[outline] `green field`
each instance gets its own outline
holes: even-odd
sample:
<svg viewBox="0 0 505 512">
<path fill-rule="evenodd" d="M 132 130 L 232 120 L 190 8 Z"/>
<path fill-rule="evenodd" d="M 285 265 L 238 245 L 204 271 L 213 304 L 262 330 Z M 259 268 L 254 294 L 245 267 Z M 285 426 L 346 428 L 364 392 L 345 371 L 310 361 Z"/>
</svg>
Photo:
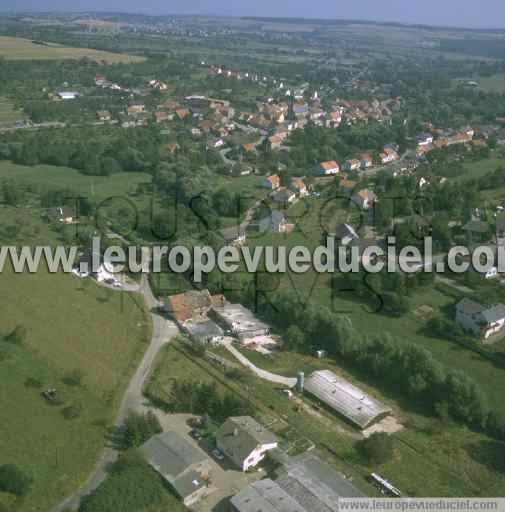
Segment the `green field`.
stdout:
<svg viewBox="0 0 505 512">
<path fill-rule="evenodd" d="M 295 440 L 302 441 L 307 439 L 315 443 L 322 456 L 341 471 L 353 477 L 355 484 L 371 497 L 376 493 L 365 480 L 370 471 L 377 471 L 389 478 L 402 490 L 413 496 L 502 496 L 505 488 L 505 476 L 502 471 L 495 471 L 495 465 L 505 453 L 505 443 L 499 443 L 455 425 L 444 424 L 411 411 L 405 411 L 401 405 L 386 394 L 382 393 L 363 375 L 359 377 L 338 367 L 330 360 L 318 360 L 313 357 L 284 353 L 267 357 L 246 351 L 247 355 L 258 365 L 288 375 L 302 369 L 307 372 L 326 367 L 342 375 L 393 408 L 394 414 L 407 427 L 402 432 L 395 434 L 395 453 L 392 461 L 378 467 L 370 466 L 361 459 L 354 448 L 357 437 L 354 431 L 337 417 L 321 409 L 317 410 L 300 409 L 282 393 L 282 388 L 258 379 L 247 371 L 243 371 L 239 380 L 226 376 L 220 368 L 192 355 L 172 344 L 164 352 L 159 359 L 157 372 L 153 375 L 153 383 L 163 399 L 173 378 L 216 383 L 218 391 L 231 391 L 243 399 L 251 402 L 256 411 L 255 416 L 287 441 L 280 443 L 289 445 Z M 220 356 L 230 358 L 223 349 L 214 349 Z"/>
<path fill-rule="evenodd" d="M 488 77 L 483 77 L 479 79 L 480 88 L 483 92 L 490 93 L 496 93 L 501 94 L 505 92 L 505 74 L 499 74 Z"/>
<path fill-rule="evenodd" d="M 23 113 L 16 109 L 12 102 L 8 98 L 0 97 L 0 125 L 5 123 L 11 124 L 17 121 L 24 119 Z"/>
<path fill-rule="evenodd" d="M 21 502 L 12 504 L 6 495 L 0 495 L 0 503 L 8 503 L 13 511 L 46 510 L 77 488 L 92 470 L 104 445 L 106 430 L 111 424 L 127 383 L 145 349 L 150 333 L 150 321 L 143 308 L 141 297 L 101 289 L 90 280 L 81 280 L 71 275 L 53 274 L 41 269 L 35 274 L 15 274 L 8 266 L 0 275 L 0 283 L 4 291 L 0 298 L 0 406 L 3 412 L 0 424 L 0 451 L 3 463 L 15 463 L 33 478 L 34 483 L 27 497 Z M 28 235 L 30 244 L 51 244 L 55 242 L 54 233 L 38 220 L 36 211 L 3 208 L 1 226 L 14 222 L 22 225 L 16 244 Z M 3 342 L 3 337 L 19 325 L 26 329 L 26 338 L 20 346 Z M 47 388 L 57 388 L 60 403 L 52 404 L 43 399 L 39 393 Z M 63 410 L 70 405 L 81 411 L 76 419 L 64 419 Z M 82 385 L 70 384 L 67 377 L 77 371 L 82 377 Z"/>
<path fill-rule="evenodd" d="M 3 36 L 0 36 L 0 57 L 10 60 L 51 60 L 80 59 L 85 57 L 100 62 L 105 62 L 110 64 L 119 63 L 128 63 L 141 62 L 145 60 L 144 58 L 122 54 L 102 51 L 86 48 L 76 48 L 63 46 L 52 43 L 36 44 L 27 39 Z"/>
<path fill-rule="evenodd" d="M 496 157 L 493 157 L 475 162 L 465 162 L 464 167 L 468 172 L 463 175 L 462 179 L 471 179 L 469 178 L 477 179 L 483 176 L 496 170 L 496 168 L 505 166 L 505 158 Z"/>
<path fill-rule="evenodd" d="M 144 183 L 149 183 L 151 179 L 150 175 L 143 173 L 120 173 L 105 177 L 99 176 L 86 176 L 74 169 L 47 165 L 39 165 L 31 167 L 18 165 L 5 161 L 0 161 L 0 180 L 14 180 L 21 185 L 32 187 L 37 192 L 42 192 L 51 189 L 65 189 L 94 200 L 98 201 L 114 196 L 121 196 L 125 197 L 134 192 L 138 185 Z"/>
</svg>

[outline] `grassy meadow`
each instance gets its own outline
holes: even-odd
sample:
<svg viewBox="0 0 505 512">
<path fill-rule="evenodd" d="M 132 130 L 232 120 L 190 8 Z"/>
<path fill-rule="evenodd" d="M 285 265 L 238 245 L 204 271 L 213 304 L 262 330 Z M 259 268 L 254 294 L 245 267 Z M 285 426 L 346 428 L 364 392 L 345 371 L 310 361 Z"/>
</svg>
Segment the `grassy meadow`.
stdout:
<svg viewBox="0 0 505 512">
<path fill-rule="evenodd" d="M 39 165 L 31 167 L 19 165 L 6 161 L 0 161 L 0 180 L 12 180 L 22 186 L 29 187 L 39 193 L 51 189 L 66 189 L 95 201 L 103 200 L 113 196 L 119 196 L 126 197 L 134 192 L 139 184 L 150 183 L 151 176 L 144 173 L 120 173 L 109 176 L 87 176 L 80 173 L 76 169 L 46 165 Z"/>
<path fill-rule="evenodd" d="M 301 369 L 308 371 L 326 368 L 338 373 L 392 407 L 395 415 L 407 428 L 395 435 L 394 458 L 389 462 L 379 466 L 370 465 L 359 456 L 354 447 L 359 436 L 345 423 L 329 412 L 311 407 L 300 408 L 292 401 L 288 400 L 280 387 L 256 378 L 250 371 L 242 370 L 240 377 L 230 378 L 218 367 L 187 352 L 176 344 L 171 344 L 159 357 L 157 370 L 151 383 L 163 399 L 173 379 L 192 380 L 215 383 L 219 391 L 231 391 L 254 406 L 257 418 L 267 425 L 283 439 L 280 445 L 294 447 L 308 440 L 315 443 L 322 457 L 353 479 L 354 483 L 371 497 L 377 492 L 367 483 L 366 477 L 372 471 L 376 471 L 391 479 L 401 490 L 413 496 L 501 496 L 505 487 L 505 473 L 499 459 L 505 454 L 505 446 L 453 424 L 446 424 L 418 414 L 379 389 L 364 376 L 347 371 L 330 360 L 319 360 L 312 357 L 286 353 L 264 356 L 246 350 L 247 355 L 258 365 L 280 373 L 291 374 Z M 223 349 L 214 349 L 221 357 L 231 358 Z"/>
<path fill-rule="evenodd" d="M 122 54 L 102 51 L 86 48 L 76 48 L 63 46 L 52 43 L 37 44 L 30 40 L 16 37 L 0 36 L 0 57 L 10 60 L 51 60 L 80 59 L 85 57 L 100 62 L 105 62 L 109 64 L 120 63 L 130 63 L 141 62 L 145 60 L 144 58 Z"/>
<path fill-rule="evenodd" d="M 45 511 L 79 486 L 93 469 L 104 445 L 107 426 L 111 425 L 126 385 L 145 349 L 150 335 L 150 321 L 144 310 L 140 296 L 124 294 L 103 289 L 90 280 L 82 280 L 67 274 L 49 274 L 44 268 L 33 274 L 28 273 L 16 274 L 7 264 L 0 276 L 0 284 L 4 292 L 0 298 L 0 406 L 3 412 L 0 424 L 0 451 L 3 463 L 14 463 L 33 478 L 33 485 L 25 498 L 14 503 L 9 496 L 0 494 L 0 502 L 14 512 L 38 510 Z M 0 243 L 54 245 L 57 240 L 55 233 L 40 221 L 38 209 L 4 208 L 0 210 Z M 21 345 L 9 343 L 3 338 L 17 326 L 22 326 L 26 333 Z M 41 391 L 56 387 L 58 400 L 52 404 L 41 397 Z M 13 225 L 21 226 L 15 237 L 5 228 Z M 68 418 L 68 408 L 77 413 L 75 417 Z"/>
<path fill-rule="evenodd" d="M 10 124 L 24 119 L 24 114 L 20 111 L 16 109 L 14 104 L 6 97 L 0 97 L 0 125 L 9 123 Z"/>
</svg>

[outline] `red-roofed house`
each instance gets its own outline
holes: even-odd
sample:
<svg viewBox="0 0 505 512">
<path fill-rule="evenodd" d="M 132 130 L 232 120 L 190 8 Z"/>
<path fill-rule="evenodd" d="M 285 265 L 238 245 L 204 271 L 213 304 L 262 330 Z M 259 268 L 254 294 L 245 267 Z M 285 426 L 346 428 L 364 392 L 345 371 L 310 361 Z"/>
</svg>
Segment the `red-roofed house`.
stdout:
<svg viewBox="0 0 505 512">
<path fill-rule="evenodd" d="M 292 178 L 290 188 L 300 197 L 305 197 L 308 193 L 307 187 L 306 186 L 304 182 L 301 178 Z"/>
<path fill-rule="evenodd" d="M 335 161 L 327 161 L 319 164 L 318 169 L 318 174 L 323 175 L 331 175 L 338 174 L 340 170 L 339 164 Z"/>
<path fill-rule="evenodd" d="M 271 190 L 275 190 L 279 188 L 280 186 L 280 179 L 278 175 L 270 175 L 272 176 L 265 177 L 262 182 L 262 187 Z"/>
<path fill-rule="evenodd" d="M 367 189 L 363 189 L 352 196 L 351 200 L 360 208 L 363 210 L 368 210 L 373 204 L 376 200 L 376 195 L 371 191 Z"/>
</svg>

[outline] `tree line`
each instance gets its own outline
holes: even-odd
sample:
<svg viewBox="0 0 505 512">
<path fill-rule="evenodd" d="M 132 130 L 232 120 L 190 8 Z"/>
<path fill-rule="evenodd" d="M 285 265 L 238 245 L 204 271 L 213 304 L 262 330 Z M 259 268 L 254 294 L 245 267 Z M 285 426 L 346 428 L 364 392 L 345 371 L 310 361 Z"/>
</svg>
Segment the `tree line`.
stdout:
<svg viewBox="0 0 505 512">
<path fill-rule="evenodd" d="M 334 313 L 326 307 L 310 303 L 302 305 L 295 292 L 288 290 L 281 290 L 270 296 L 270 306 L 264 310 L 268 320 L 282 329 L 290 329 L 291 339 L 297 339 L 297 350 L 312 353 L 316 349 L 324 349 L 332 356 L 369 373 L 389 387 L 398 391 L 406 397 L 423 407 L 426 412 L 444 418 L 449 418 L 501 439 L 505 439 L 505 420 L 489 408 L 485 395 L 475 381 L 459 370 L 446 367 L 435 358 L 430 351 L 406 340 L 400 340 L 385 332 L 381 332 L 371 335 L 364 335 L 355 328 L 350 318 L 344 315 Z"/>
</svg>

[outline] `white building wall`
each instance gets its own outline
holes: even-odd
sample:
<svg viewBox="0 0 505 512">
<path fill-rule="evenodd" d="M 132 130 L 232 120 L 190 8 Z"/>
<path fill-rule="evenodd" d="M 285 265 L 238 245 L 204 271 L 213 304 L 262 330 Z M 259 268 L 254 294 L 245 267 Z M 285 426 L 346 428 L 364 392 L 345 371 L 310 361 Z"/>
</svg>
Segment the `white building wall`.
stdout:
<svg viewBox="0 0 505 512">
<path fill-rule="evenodd" d="M 249 469 L 254 467 L 258 465 L 265 457 L 268 451 L 277 448 L 278 444 L 276 443 L 272 443 L 270 444 L 260 445 L 245 459 L 243 463 L 242 469 L 245 473 Z"/>
</svg>

